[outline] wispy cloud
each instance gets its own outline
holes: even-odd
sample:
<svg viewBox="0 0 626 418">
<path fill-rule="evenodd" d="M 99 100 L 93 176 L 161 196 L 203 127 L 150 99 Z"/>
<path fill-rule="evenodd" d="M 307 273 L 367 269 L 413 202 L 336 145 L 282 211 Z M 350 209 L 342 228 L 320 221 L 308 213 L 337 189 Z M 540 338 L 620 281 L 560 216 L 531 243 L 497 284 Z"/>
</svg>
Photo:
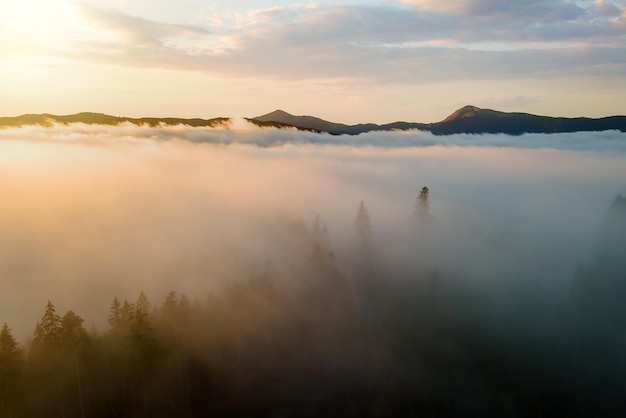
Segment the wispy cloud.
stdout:
<svg viewBox="0 0 626 418">
<path fill-rule="evenodd" d="M 508 2 L 496 0 L 443 0 L 439 1 L 431 0 L 405 0 L 404 3 L 412 5 L 416 7 L 435 11 L 446 14 L 469 16 L 490 16 L 524 18 L 528 18 L 554 21 L 552 20 L 574 19 L 583 16 L 585 8 L 573 2 L 565 0 L 530 0 L 522 2 Z"/>
<path fill-rule="evenodd" d="M 136 45 L 163 45 L 163 40 L 169 38 L 176 37 L 196 39 L 211 33 L 208 29 L 193 25 L 186 25 L 157 22 L 139 17 L 133 16 L 111 8 L 93 6 L 83 3 L 74 3 L 74 5 L 85 19 L 96 26 L 116 34 L 120 43 Z"/>
<path fill-rule="evenodd" d="M 535 0 L 530 2 L 512 3 L 485 0 L 442 2 L 419 1 L 373 5 L 298 5 L 251 11 L 240 16 L 235 26 L 214 28 L 157 22 L 126 14 L 119 10 L 82 3 L 71 3 L 85 24 L 103 35 L 88 41 L 77 41 L 73 57 L 120 65 L 173 68 L 233 76 L 298 79 L 350 77 L 382 82 L 417 83 L 429 80 L 505 78 L 536 75 L 592 73 L 599 70 L 603 76 L 622 76 L 626 63 L 626 57 L 622 52 L 626 45 L 623 5 L 597 1 L 585 5 L 566 1 Z"/>
</svg>

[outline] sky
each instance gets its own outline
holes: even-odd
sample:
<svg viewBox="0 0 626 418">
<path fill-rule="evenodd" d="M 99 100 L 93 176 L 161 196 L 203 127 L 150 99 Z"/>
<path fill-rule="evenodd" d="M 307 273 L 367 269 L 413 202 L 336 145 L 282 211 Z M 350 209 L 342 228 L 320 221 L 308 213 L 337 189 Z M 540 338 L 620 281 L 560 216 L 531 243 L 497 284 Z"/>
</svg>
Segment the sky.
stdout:
<svg viewBox="0 0 626 418">
<path fill-rule="evenodd" d="M 626 0 L 571 1 L 567 0 L 530 0 L 517 2 L 500 0 L 414 0 L 312 1 L 264 0 L 226 1 L 176 0 L 2 0 L 0 27 L 0 115 L 11 116 L 28 113 L 68 114 L 89 111 L 128 116 L 173 116 L 180 117 L 257 116 L 278 109 L 344 123 L 408 121 L 429 122 L 439 121 L 463 105 L 557 116 L 605 116 L 626 113 Z"/>
</svg>

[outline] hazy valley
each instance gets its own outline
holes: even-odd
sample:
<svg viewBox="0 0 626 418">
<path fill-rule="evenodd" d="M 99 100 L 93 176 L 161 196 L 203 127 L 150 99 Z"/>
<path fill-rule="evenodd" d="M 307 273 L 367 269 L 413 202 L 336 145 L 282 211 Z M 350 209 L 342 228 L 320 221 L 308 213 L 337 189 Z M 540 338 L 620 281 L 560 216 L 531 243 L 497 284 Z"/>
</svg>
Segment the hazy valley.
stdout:
<svg viewBox="0 0 626 418">
<path fill-rule="evenodd" d="M 370 132 L 353 137 L 284 129 L 262 128 L 241 120 L 237 126 L 59 124 L 0 129 L 0 186 L 6 199 L 0 210 L 1 321 L 9 324 L 0 338 L 3 415 L 40 416 L 44 412 L 68 416 L 294 416 L 466 416 L 468 410 L 480 416 L 590 416 L 609 416 L 625 407 L 619 384 L 626 377 L 621 296 L 626 290 L 624 256 L 626 228 L 625 187 L 626 137 L 619 131 L 550 134 L 438 136 L 426 131 Z M 54 392 L 46 387 L 51 380 L 58 383 Z"/>
</svg>

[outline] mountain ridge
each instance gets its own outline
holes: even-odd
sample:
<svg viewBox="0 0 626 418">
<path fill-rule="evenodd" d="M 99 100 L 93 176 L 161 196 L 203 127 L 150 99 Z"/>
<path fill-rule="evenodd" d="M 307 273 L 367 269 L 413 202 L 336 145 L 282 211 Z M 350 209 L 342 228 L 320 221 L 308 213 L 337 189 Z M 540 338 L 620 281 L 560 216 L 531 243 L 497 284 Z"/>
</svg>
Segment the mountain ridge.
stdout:
<svg viewBox="0 0 626 418">
<path fill-rule="evenodd" d="M 147 125 L 153 127 L 161 124 L 170 126 L 177 125 L 185 125 L 195 127 L 213 127 L 223 125 L 229 122 L 231 118 L 220 117 L 211 119 L 191 118 L 179 118 L 167 117 L 161 118 L 153 117 L 133 118 L 107 115 L 103 113 L 89 112 L 81 112 L 76 114 L 66 115 L 56 115 L 48 113 L 36 114 L 25 114 L 13 117 L 0 117 L 0 128 L 5 127 L 38 126 L 50 126 L 56 123 L 67 125 L 73 123 L 81 123 L 93 125 L 105 125 L 114 126 L 123 123 L 130 123 L 136 125 Z"/>
<path fill-rule="evenodd" d="M 371 131 L 408 130 L 413 129 L 429 131 L 436 135 L 465 134 L 493 134 L 500 133 L 512 135 L 520 135 L 526 133 L 553 133 L 616 130 L 626 132 L 626 116 L 612 116 L 600 118 L 594 118 L 580 117 L 574 118 L 543 116 L 518 112 L 505 112 L 489 109 L 484 109 L 471 105 L 467 105 L 458 109 L 441 121 L 432 123 L 404 122 L 400 121 L 381 125 L 375 124 L 364 124 L 348 125 L 331 122 L 309 116 L 295 116 L 281 110 L 252 118 L 248 120 L 261 126 L 273 123 L 277 123 L 293 128 L 310 131 L 323 132 L 339 135 L 344 134 L 354 135 Z"/>
<path fill-rule="evenodd" d="M 436 135 L 465 134 L 497 134 L 520 135 L 526 133 L 554 133 L 615 130 L 626 132 L 626 116 L 611 116 L 599 118 L 578 117 L 574 118 L 543 116 L 517 112 L 505 112 L 468 105 L 456 110 L 440 122 L 429 123 L 409 122 L 401 121 L 383 124 L 365 123 L 351 125 L 329 121 L 313 116 L 304 115 L 296 116 L 280 109 L 267 114 L 245 119 L 256 126 L 282 129 L 286 128 L 319 133 L 327 133 L 335 135 L 355 135 L 373 131 L 416 130 L 429 131 Z M 107 115 L 102 113 L 83 112 L 78 114 L 60 116 L 47 113 L 39 114 L 28 114 L 12 117 L 0 117 L 0 127 L 16 127 L 32 125 L 49 126 L 56 123 L 61 124 L 80 123 L 106 125 L 118 125 L 122 123 L 129 123 L 154 127 L 161 125 L 183 125 L 195 127 L 209 127 L 228 126 L 233 118 L 221 117 L 209 119 L 193 118 L 159 118 L 155 117 L 133 118 Z"/>
</svg>

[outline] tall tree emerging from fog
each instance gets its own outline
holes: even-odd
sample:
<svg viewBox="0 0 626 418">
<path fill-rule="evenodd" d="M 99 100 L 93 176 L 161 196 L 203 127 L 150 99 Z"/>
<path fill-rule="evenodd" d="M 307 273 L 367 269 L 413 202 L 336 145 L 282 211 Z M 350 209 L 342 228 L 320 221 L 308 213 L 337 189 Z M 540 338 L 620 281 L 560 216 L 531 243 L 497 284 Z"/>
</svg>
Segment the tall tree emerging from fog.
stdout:
<svg viewBox="0 0 626 418">
<path fill-rule="evenodd" d="M 364 201 L 361 201 L 356 213 L 355 224 L 355 230 L 357 238 L 357 274 L 365 276 L 370 276 L 373 274 L 374 264 L 374 258 L 373 235 L 369 214 Z"/>
<path fill-rule="evenodd" d="M 66 365 L 64 352 L 61 348 L 61 341 L 63 333 L 63 323 L 61 318 L 57 313 L 54 305 L 48 300 L 43 316 L 36 326 L 33 336 L 32 344 L 30 348 L 27 365 L 27 373 L 30 377 L 28 384 L 33 392 L 38 394 L 38 406 L 48 412 L 50 416 L 65 416 L 67 405 L 64 394 L 65 386 L 65 369 Z"/>
<path fill-rule="evenodd" d="M 5 322 L 0 332 L 0 374 L 3 378 L 6 370 L 5 366 L 8 364 L 13 363 L 20 359 L 22 352 L 14 338 L 11 333 L 11 330 Z"/>
<path fill-rule="evenodd" d="M 368 211 L 365 205 L 364 201 L 361 201 L 357 211 L 355 222 L 355 229 L 357 236 L 360 249 L 371 250 L 372 244 L 372 232 L 371 223 Z"/>
<path fill-rule="evenodd" d="M 329 246 L 328 231 L 326 226 L 322 224 L 321 220 L 319 215 L 316 215 L 313 222 L 312 233 L 316 244 L 320 246 L 320 249 L 327 250 Z"/>
<path fill-rule="evenodd" d="M 417 218 L 424 227 L 430 217 L 430 207 L 428 199 L 429 199 L 429 187 L 424 186 L 417 197 L 415 203 L 415 214 Z"/>
<path fill-rule="evenodd" d="M 44 314 L 40 322 L 37 326 L 34 335 L 33 344 L 50 345 L 59 343 L 63 326 L 61 318 L 56 312 L 54 305 L 48 300 Z"/>
<path fill-rule="evenodd" d="M 78 315 L 74 311 L 70 310 L 63 316 L 62 321 L 63 328 L 61 334 L 60 342 L 65 354 L 66 370 L 67 375 L 74 374 L 73 378 L 67 379 L 75 382 L 70 384 L 66 383 L 66 390 L 72 394 L 71 399 L 78 398 L 78 404 L 81 418 L 85 418 L 85 415 L 80 358 L 82 354 L 82 349 L 88 339 L 88 334 L 82 325 L 84 320 Z M 72 369 L 74 372 L 67 372 Z"/>
<path fill-rule="evenodd" d="M 87 332 L 82 325 L 84 320 L 72 310 L 70 310 L 63 316 L 62 321 L 63 328 L 61 334 L 61 342 L 64 348 L 72 349 L 76 348 L 84 342 L 87 337 Z"/>
<path fill-rule="evenodd" d="M 157 347 L 155 339 L 155 333 L 151 318 L 152 311 L 151 305 L 142 290 L 134 306 L 131 325 L 129 331 L 129 338 L 131 359 L 137 369 L 136 371 L 140 374 L 141 385 L 145 385 L 145 375 L 152 371 L 157 353 Z"/>
</svg>

